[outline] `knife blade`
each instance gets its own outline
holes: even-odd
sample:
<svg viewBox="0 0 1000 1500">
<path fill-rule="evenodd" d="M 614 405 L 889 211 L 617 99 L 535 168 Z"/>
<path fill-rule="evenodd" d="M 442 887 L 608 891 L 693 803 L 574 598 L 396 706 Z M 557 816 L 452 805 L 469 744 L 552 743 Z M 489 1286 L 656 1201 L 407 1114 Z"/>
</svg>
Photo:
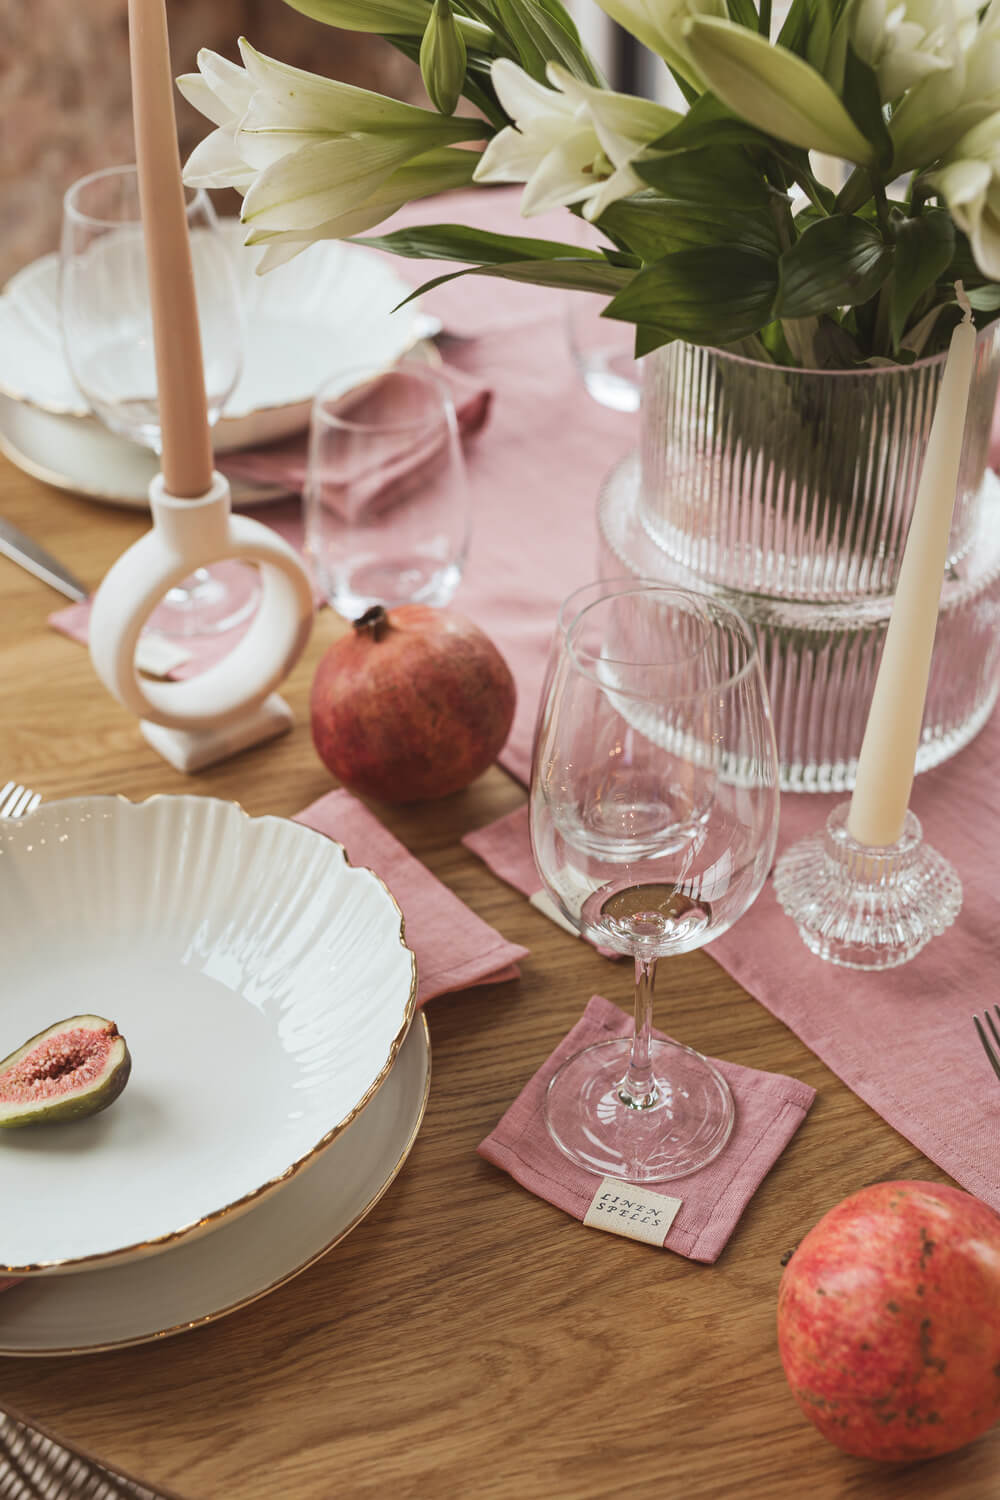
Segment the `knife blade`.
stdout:
<svg viewBox="0 0 1000 1500">
<path fill-rule="evenodd" d="M 87 600 L 88 592 L 81 582 L 62 564 L 42 547 L 11 523 L 0 517 L 0 552 L 50 586 L 76 602 Z"/>
<path fill-rule="evenodd" d="M 89 596 L 85 587 L 64 565 L 10 522 L 0 518 L 0 553 L 21 566 L 33 575 L 75 602 L 85 602 Z M 166 679 L 173 670 L 191 659 L 191 652 L 178 643 L 148 629 L 137 642 L 134 662 L 140 671 L 155 678 Z"/>
</svg>

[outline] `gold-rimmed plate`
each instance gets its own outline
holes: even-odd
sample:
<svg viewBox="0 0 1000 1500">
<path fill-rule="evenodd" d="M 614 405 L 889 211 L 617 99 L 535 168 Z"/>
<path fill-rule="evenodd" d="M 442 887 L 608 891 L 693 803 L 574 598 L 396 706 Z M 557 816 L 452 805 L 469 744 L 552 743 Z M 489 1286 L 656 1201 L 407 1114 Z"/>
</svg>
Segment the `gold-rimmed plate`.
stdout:
<svg viewBox="0 0 1000 1500">
<path fill-rule="evenodd" d="M 197 796 L 158 796 L 138 805 L 109 796 L 44 804 L 26 819 L 0 823 L 0 945 L 5 957 L 0 1004 L 0 1056 L 67 1016 L 92 1012 L 114 1021 L 127 1040 L 134 1065 L 124 1093 L 109 1109 L 86 1119 L 0 1132 L 0 1201 L 19 1208 L 0 1217 L 0 1275 L 50 1276 L 147 1257 L 217 1228 L 290 1183 L 358 1116 L 384 1082 L 410 1025 L 415 1003 L 415 960 L 405 945 L 400 909 L 383 883 L 369 870 L 349 864 L 342 846 L 303 826 L 278 817 L 251 818 L 233 803 Z"/>
<path fill-rule="evenodd" d="M 109 1269 L 56 1277 L 33 1278 L 0 1294 L 0 1355 L 41 1356 L 80 1354 L 154 1340 L 213 1321 L 250 1304 L 305 1270 L 353 1230 L 386 1192 L 402 1168 L 418 1135 L 428 1097 L 431 1069 L 430 1042 L 425 1018 L 420 1015 L 412 1026 L 385 1083 L 362 1114 L 322 1154 L 308 1172 L 295 1178 L 280 1192 L 205 1238 L 187 1242 L 158 1256 Z"/>
</svg>

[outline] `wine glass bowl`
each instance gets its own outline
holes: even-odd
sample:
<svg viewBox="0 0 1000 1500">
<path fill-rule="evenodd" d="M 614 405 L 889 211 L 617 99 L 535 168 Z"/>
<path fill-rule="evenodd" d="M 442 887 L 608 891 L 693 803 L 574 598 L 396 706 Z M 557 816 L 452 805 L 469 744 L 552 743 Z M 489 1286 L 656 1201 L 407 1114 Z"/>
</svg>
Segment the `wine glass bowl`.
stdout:
<svg viewBox="0 0 1000 1500">
<path fill-rule="evenodd" d="M 136 166 L 102 168 L 74 182 L 64 195 L 59 274 L 59 313 L 66 360 L 76 384 L 97 418 L 112 432 L 159 454 L 162 447 L 151 299 Z M 230 248 L 206 191 L 185 189 L 186 212 L 202 349 L 207 419 L 214 426 L 240 378 L 243 355 L 243 314 Z M 220 632 L 233 627 L 253 612 L 260 594 L 257 570 L 232 560 L 201 570 L 167 593 L 146 627 L 182 637 Z"/>
<path fill-rule="evenodd" d="M 375 604 L 390 608 L 411 602 L 440 607 L 448 604 L 460 581 L 468 547 L 470 523 L 468 484 L 454 399 L 445 377 L 425 361 L 413 355 L 390 368 L 364 368 L 342 373 L 318 391 L 313 403 L 304 504 L 307 546 L 320 585 L 330 605 L 347 619 L 356 619 Z"/>
<path fill-rule="evenodd" d="M 669 1180 L 698 1169 L 723 1149 L 734 1119 L 732 1099 L 721 1075 L 694 1050 L 651 1037 L 652 993 L 658 959 L 702 946 L 728 928 L 748 907 L 762 888 L 774 850 L 778 804 L 776 751 L 766 692 L 752 632 L 739 615 L 713 600 L 664 586 L 615 584 L 602 597 L 594 593 L 557 636 L 536 734 L 530 801 L 533 854 L 545 888 L 572 925 L 601 946 L 632 957 L 636 965 L 636 1031 L 632 1041 L 602 1043 L 570 1059 L 552 1080 L 545 1104 L 548 1128 L 564 1153 L 589 1170 L 633 1181 Z"/>
<path fill-rule="evenodd" d="M 60 306 L 65 352 L 74 379 L 96 415 L 110 430 L 159 452 L 160 434 L 154 342 L 144 239 L 135 166 L 100 169 L 75 182 L 65 194 L 60 259 Z M 208 421 L 214 425 L 239 379 L 242 363 L 242 314 L 230 251 L 207 193 L 186 188 L 186 210 L 202 344 Z"/>
</svg>

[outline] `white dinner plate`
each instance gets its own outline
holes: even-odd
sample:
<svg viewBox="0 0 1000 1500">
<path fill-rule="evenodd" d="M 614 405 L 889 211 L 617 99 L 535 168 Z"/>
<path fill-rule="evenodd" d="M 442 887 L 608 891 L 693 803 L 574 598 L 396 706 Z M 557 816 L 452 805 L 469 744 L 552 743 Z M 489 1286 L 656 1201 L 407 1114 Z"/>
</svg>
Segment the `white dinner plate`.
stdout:
<svg viewBox="0 0 1000 1500">
<path fill-rule="evenodd" d="M 243 371 L 213 434 L 217 453 L 275 440 L 306 427 L 312 396 L 321 384 L 356 366 L 392 365 L 423 336 L 424 322 L 416 300 L 392 311 L 412 291 L 379 253 L 331 240 L 315 243 L 294 260 L 260 277 L 255 270 L 264 248 L 243 246 L 244 225 L 227 218 L 221 225 L 230 244 L 245 323 Z M 86 420 L 90 411 L 70 372 L 63 349 L 58 300 L 58 255 L 50 253 L 22 269 L 8 282 L 0 298 L 0 394 L 50 415 Z"/>
<path fill-rule="evenodd" d="M 157 1256 L 121 1266 L 57 1277 L 35 1277 L 0 1294 L 0 1354 L 24 1356 L 78 1354 L 147 1341 L 208 1323 L 250 1303 L 305 1269 L 346 1236 L 379 1200 L 405 1163 L 422 1121 L 430 1084 L 430 1047 L 426 1019 L 418 1016 L 383 1087 L 356 1121 L 306 1170 L 275 1195 L 203 1239 L 191 1241 Z"/>
<path fill-rule="evenodd" d="M 0 394 L 0 450 L 19 468 L 54 487 L 92 499 L 132 509 L 149 510 L 148 485 L 159 470 L 159 462 L 150 451 L 108 432 L 95 418 L 59 416 Z M 287 486 L 252 486 L 235 479 L 231 484 L 234 505 L 246 509 L 264 504 L 288 494 Z"/>
<path fill-rule="evenodd" d="M 413 1017 L 416 961 L 403 940 L 401 911 L 382 881 L 369 870 L 349 864 L 341 845 L 302 825 L 276 817 L 251 818 L 232 802 L 188 795 L 158 796 L 138 805 L 110 796 L 46 803 L 25 819 L 0 822 L 0 1057 L 67 1017 L 90 1012 L 115 1022 L 131 1050 L 132 1072 L 122 1094 L 109 1108 L 86 1119 L 0 1130 L 0 1275 L 67 1273 L 154 1254 L 216 1228 L 286 1184 L 356 1118 L 386 1078 Z"/>
</svg>

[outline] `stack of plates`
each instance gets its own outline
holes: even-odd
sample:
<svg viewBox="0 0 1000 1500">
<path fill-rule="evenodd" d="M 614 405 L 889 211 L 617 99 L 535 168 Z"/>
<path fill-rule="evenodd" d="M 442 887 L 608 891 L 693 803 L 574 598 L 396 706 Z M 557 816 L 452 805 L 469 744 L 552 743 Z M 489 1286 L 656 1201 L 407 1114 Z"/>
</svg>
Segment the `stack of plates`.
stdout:
<svg viewBox="0 0 1000 1500">
<path fill-rule="evenodd" d="M 0 1056 L 67 1016 L 92 1012 L 113 1020 L 129 1044 L 133 1071 L 121 1096 L 106 1110 L 82 1120 L 0 1131 L 0 1275 L 25 1278 L 0 1295 L 0 1355 L 43 1355 L 85 1352 L 148 1340 L 214 1319 L 256 1299 L 308 1266 L 353 1228 L 394 1180 L 417 1135 L 429 1089 L 430 1055 L 426 1023 L 414 1019 L 416 972 L 395 900 L 372 871 L 351 866 L 341 846 L 303 826 L 274 817 L 250 818 L 231 802 L 178 795 L 135 805 L 114 797 L 83 798 L 44 805 L 26 819 L 0 823 L 0 945 L 4 954 L 4 992 L 0 1012 Z"/>
<path fill-rule="evenodd" d="M 245 319 L 243 372 L 213 434 L 217 453 L 277 440 L 303 429 L 308 423 L 311 398 L 321 384 L 358 366 L 391 365 L 429 331 L 431 325 L 415 301 L 392 311 L 411 291 L 378 253 L 338 242 L 318 242 L 293 261 L 261 277 L 255 273 L 262 250 L 242 246 L 243 227 L 235 220 L 222 220 L 222 231 L 230 241 Z M 91 498 L 136 508 L 146 507 L 148 486 L 159 465 L 151 452 L 109 433 L 93 416 L 71 376 L 63 351 L 58 304 L 58 255 L 49 254 L 14 275 L 0 296 L 0 448 L 15 464 L 50 484 Z M 234 484 L 234 502 L 245 507 L 266 502 L 282 491 Z"/>
</svg>

